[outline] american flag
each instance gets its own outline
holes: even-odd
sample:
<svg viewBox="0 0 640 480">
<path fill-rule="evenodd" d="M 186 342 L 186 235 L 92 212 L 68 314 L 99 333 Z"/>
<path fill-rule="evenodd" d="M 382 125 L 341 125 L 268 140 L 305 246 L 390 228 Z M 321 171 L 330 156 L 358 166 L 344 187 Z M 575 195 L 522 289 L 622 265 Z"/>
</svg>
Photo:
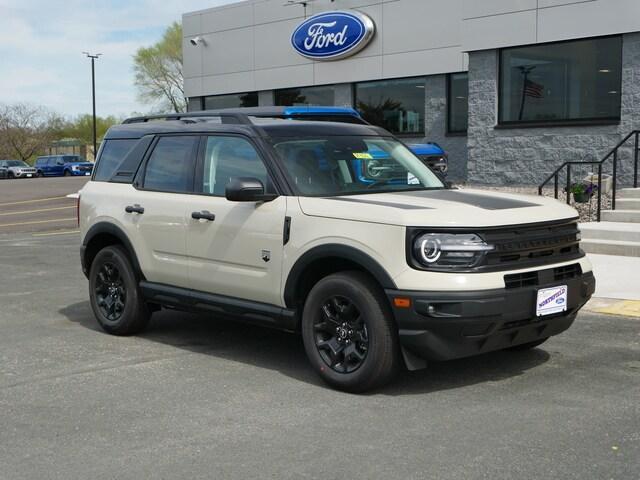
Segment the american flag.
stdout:
<svg viewBox="0 0 640 480">
<path fill-rule="evenodd" d="M 544 86 L 533 81 L 527 79 L 525 80 L 524 89 L 525 95 L 534 98 L 544 98 Z"/>
</svg>

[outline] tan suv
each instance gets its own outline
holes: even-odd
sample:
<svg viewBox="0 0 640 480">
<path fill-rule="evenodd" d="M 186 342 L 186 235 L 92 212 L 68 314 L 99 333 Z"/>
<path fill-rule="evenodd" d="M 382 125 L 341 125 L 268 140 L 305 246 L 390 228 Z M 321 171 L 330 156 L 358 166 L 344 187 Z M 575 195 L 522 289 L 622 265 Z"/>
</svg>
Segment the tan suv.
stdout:
<svg viewBox="0 0 640 480">
<path fill-rule="evenodd" d="M 576 211 L 554 200 L 449 188 L 394 136 L 377 127 L 339 123 L 251 118 L 243 114 L 194 114 L 132 120 L 111 128 L 106 136 L 92 178 L 81 191 L 79 203 L 83 269 L 89 280 L 91 304 L 101 328 L 115 335 L 129 335 L 146 328 L 152 312 L 164 307 L 204 312 L 214 320 L 223 314 L 265 326 L 300 332 L 311 364 L 321 377 L 332 386 L 349 391 L 363 391 L 386 384 L 399 366 L 420 369 L 428 362 L 458 358 L 501 349 L 530 349 L 568 328 L 594 291 L 595 283 L 590 264 L 579 247 Z"/>
</svg>

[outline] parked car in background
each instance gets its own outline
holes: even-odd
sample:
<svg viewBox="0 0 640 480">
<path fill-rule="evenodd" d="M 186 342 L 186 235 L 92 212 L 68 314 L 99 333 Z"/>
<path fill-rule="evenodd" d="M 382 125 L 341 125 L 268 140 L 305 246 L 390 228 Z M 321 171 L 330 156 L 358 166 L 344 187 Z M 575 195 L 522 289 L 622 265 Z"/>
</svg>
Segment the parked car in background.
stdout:
<svg viewBox="0 0 640 480">
<path fill-rule="evenodd" d="M 0 177 L 12 179 L 17 178 L 28 178 L 33 177 L 37 175 L 36 169 L 32 167 L 25 162 L 21 160 L 0 160 L 0 170 L 4 171 L 5 173 L 0 172 Z"/>
<path fill-rule="evenodd" d="M 444 150 L 436 143 L 431 142 L 420 144 L 411 144 L 407 145 L 411 151 L 434 171 L 442 176 L 446 176 L 448 171 L 448 157 Z"/>
<path fill-rule="evenodd" d="M 91 176 L 93 169 L 93 163 L 88 162 L 78 155 L 54 155 L 52 156 L 46 156 L 38 157 L 35 164 L 37 171 L 37 176 Z"/>
<path fill-rule="evenodd" d="M 327 121 L 344 123 L 367 124 L 358 111 L 352 108 L 344 107 L 298 106 L 288 107 L 274 106 L 272 107 L 255 107 L 224 109 L 193 112 L 197 114 L 238 113 L 260 118 L 276 118 L 317 121 Z M 428 142 L 424 143 L 407 145 L 413 153 L 435 172 L 445 178 L 448 171 L 448 157 L 444 150 L 436 143 Z"/>
</svg>

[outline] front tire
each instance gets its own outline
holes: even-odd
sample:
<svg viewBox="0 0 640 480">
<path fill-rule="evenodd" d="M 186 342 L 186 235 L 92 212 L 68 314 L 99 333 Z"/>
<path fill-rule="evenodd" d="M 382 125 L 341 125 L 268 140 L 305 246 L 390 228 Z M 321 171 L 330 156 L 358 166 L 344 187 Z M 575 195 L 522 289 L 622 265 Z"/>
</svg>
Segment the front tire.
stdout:
<svg viewBox="0 0 640 480">
<path fill-rule="evenodd" d="M 69 170 L 65 170 L 63 175 L 66 177 L 67 177 L 71 176 L 71 172 Z"/>
<path fill-rule="evenodd" d="M 363 273 L 355 271 L 333 274 L 319 281 L 310 292 L 305 303 L 302 321 L 302 336 L 307 355 L 314 369 L 326 383 L 338 389 L 355 393 L 367 391 L 382 386 L 390 381 L 399 364 L 399 347 L 396 328 L 384 293 L 376 283 Z"/>
<path fill-rule="evenodd" d="M 114 335 L 131 335 L 141 332 L 148 324 L 150 317 L 150 312 L 142 297 L 134 270 L 126 252 L 121 246 L 115 245 L 102 249 L 96 256 L 91 265 L 89 279 L 91 307 L 98 322 L 103 330 Z"/>
<path fill-rule="evenodd" d="M 8 172 L 7 177 L 9 179 L 15 179 L 15 176 L 13 172 Z"/>
</svg>

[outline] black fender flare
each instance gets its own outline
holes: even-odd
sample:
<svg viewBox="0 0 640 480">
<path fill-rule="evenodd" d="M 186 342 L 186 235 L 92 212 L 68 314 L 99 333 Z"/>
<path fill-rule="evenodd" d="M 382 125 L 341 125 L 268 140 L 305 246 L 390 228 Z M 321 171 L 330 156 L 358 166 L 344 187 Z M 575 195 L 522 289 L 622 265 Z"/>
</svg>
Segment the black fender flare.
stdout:
<svg viewBox="0 0 640 480">
<path fill-rule="evenodd" d="M 142 272 L 136 253 L 130 240 L 126 234 L 121 228 L 110 222 L 100 222 L 95 224 L 89 229 L 84 237 L 81 249 L 81 258 L 83 271 L 87 277 L 88 276 L 89 270 L 89 265 L 86 264 L 86 250 L 88 246 L 95 237 L 102 234 L 108 234 L 117 238 L 126 249 L 135 271 L 142 276 Z"/>
<path fill-rule="evenodd" d="M 295 302 L 296 290 L 300 282 L 300 279 L 308 266 L 315 261 L 325 258 L 341 258 L 356 263 L 374 277 L 383 289 L 397 289 L 396 284 L 386 270 L 374 259 L 369 255 L 354 247 L 340 244 L 327 244 L 312 248 L 303 254 L 295 263 L 288 274 L 284 290 L 284 298 L 286 306 L 291 308 L 295 308 Z"/>
</svg>

